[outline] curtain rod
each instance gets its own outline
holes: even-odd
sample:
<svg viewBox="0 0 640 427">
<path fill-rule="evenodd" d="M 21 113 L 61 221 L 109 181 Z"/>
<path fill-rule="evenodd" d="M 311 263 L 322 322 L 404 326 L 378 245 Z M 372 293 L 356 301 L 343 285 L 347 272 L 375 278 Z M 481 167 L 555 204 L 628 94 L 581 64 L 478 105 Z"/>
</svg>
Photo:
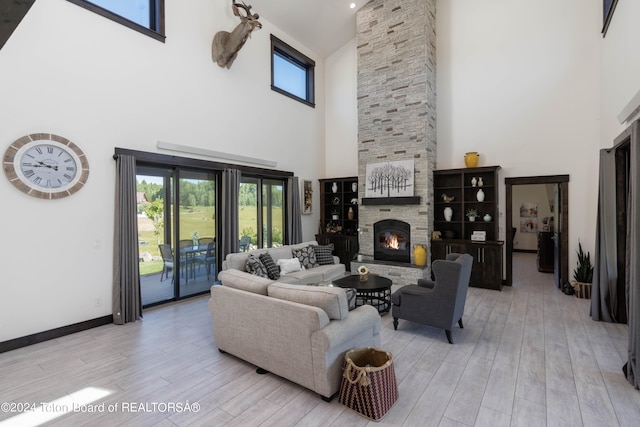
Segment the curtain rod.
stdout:
<svg viewBox="0 0 640 427">
<path fill-rule="evenodd" d="M 268 160 L 222 152 L 206 149 L 178 144 L 175 144 L 161 141 L 157 141 L 157 148 L 184 153 L 203 155 L 208 157 L 254 164 L 270 167 L 275 167 L 278 162 Z"/>
</svg>

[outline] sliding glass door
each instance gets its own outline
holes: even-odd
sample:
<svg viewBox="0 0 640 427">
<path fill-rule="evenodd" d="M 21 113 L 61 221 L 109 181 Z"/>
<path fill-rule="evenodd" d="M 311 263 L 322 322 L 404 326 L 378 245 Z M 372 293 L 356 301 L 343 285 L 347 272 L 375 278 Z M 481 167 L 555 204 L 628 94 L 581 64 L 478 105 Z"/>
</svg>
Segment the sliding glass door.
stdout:
<svg viewBox="0 0 640 427">
<path fill-rule="evenodd" d="M 284 196 L 285 180 L 243 176 L 241 180 L 239 198 L 239 226 L 240 246 L 241 251 L 253 248 L 263 248 L 283 245 L 285 240 L 284 230 L 285 221 Z M 245 242 L 250 242 L 249 247 Z"/>
<path fill-rule="evenodd" d="M 207 292 L 216 279 L 218 262 L 216 240 L 217 231 L 216 214 L 216 192 L 217 177 L 215 173 L 173 168 L 138 166 L 137 179 L 137 188 L 139 259 L 142 306 L 148 306 L 191 295 Z"/>
</svg>

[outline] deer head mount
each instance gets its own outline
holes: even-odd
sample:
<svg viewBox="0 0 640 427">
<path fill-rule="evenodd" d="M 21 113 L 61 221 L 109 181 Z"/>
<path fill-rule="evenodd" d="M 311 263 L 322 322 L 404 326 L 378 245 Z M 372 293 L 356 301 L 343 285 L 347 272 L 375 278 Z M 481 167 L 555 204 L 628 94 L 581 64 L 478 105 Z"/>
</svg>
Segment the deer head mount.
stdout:
<svg viewBox="0 0 640 427">
<path fill-rule="evenodd" d="M 260 15 L 250 13 L 251 5 L 247 6 L 243 1 L 242 4 L 232 2 L 232 9 L 234 14 L 240 18 L 240 23 L 234 28 L 232 32 L 220 31 L 215 34 L 212 44 L 212 59 L 221 67 L 230 68 L 238 53 L 254 29 L 263 27 L 258 20 Z M 240 9 L 245 10 L 245 15 L 240 13 Z"/>
</svg>

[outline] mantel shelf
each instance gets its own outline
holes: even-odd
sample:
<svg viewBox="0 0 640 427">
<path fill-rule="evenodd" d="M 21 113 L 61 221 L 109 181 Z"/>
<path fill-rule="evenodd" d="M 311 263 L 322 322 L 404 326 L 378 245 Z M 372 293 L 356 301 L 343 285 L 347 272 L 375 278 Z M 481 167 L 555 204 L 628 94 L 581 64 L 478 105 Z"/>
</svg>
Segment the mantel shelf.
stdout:
<svg viewBox="0 0 640 427">
<path fill-rule="evenodd" d="M 361 198 L 362 205 L 420 205 L 420 196 L 413 196 L 411 197 L 391 197 L 369 198 Z"/>
</svg>

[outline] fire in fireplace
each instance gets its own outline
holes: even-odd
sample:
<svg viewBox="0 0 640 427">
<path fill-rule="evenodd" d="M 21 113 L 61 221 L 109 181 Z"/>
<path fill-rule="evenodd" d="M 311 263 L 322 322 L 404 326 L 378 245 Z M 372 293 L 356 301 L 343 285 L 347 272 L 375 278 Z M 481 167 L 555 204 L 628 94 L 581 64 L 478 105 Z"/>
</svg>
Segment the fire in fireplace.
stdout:
<svg viewBox="0 0 640 427">
<path fill-rule="evenodd" d="M 374 259 L 377 260 L 410 263 L 410 225 L 403 221 L 391 219 L 393 220 L 383 220 L 379 221 L 374 224 Z"/>
</svg>

